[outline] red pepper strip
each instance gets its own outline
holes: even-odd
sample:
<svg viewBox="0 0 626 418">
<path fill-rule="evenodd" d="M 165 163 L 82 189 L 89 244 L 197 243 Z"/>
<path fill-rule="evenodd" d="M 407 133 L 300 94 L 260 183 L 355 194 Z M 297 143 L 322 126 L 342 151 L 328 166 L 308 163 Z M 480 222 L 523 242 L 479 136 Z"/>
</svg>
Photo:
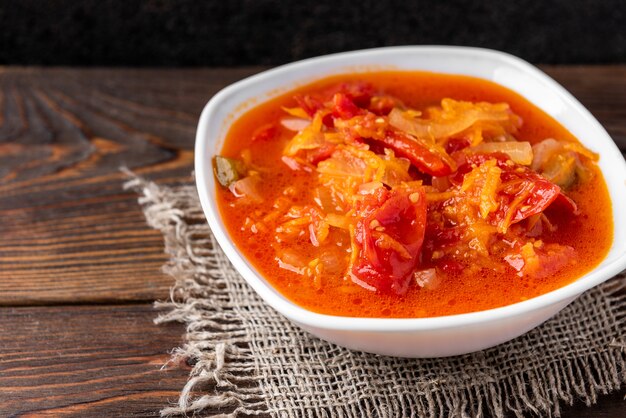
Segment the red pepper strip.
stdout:
<svg viewBox="0 0 626 418">
<path fill-rule="evenodd" d="M 423 146 L 405 134 L 399 131 L 390 130 L 383 140 L 380 141 L 387 147 L 393 150 L 397 156 L 406 158 L 419 170 L 427 174 L 435 176 L 443 176 L 451 174 L 453 170 L 440 156 Z"/>
<path fill-rule="evenodd" d="M 364 110 L 359 108 L 346 94 L 340 93 L 336 93 L 333 97 L 333 105 L 332 112 L 335 117 L 342 119 L 349 119 L 357 115 L 364 113 Z"/>
</svg>

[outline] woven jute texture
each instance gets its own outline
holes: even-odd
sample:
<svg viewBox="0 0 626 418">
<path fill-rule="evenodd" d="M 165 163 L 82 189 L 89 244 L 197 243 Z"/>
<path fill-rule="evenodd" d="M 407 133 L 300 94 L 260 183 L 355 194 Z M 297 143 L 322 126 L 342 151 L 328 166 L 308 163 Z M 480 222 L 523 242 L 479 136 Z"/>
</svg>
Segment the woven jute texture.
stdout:
<svg viewBox="0 0 626 418">
<path fill-rule="evenodd" d="M 515 340 L 481 352 L 449 358 L 427 359 L 392 358 L 351 351 L 323 341 L 300 330 L 262 301 L 233 268 L 214 240 L 201 209 L 194 186 L 161 187 L 134 177 L 127 185 L 142 194 L 139 200 L 149 224 L 163 233 L 170 260 L 164 269 L 175 280 L 169 301 L 156 303 L 163 312 L 155 322 L 179 321 L 186 324 L 185 345 L 173 350 L 172 365 L 184 361 L 195 365 L 176 405 L 164 405 L 162 416 L 182 415 L 217 416 L 263 415 L 285 417 L 459 417 L 559 416 L 562 404 L 571 404 L 575 401 L 590 405 L 601 395 L 617 390 L 626 382 L 626 315 L 625 278 L 623 274 L 584 294 L 550 321 Z"/>
</svg>

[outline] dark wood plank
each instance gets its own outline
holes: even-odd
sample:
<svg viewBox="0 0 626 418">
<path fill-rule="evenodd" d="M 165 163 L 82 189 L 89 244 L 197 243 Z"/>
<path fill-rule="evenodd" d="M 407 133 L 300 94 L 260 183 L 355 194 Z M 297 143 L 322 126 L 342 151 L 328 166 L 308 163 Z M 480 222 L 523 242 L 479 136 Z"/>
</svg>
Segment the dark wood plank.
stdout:
<svg viewBox="0 0 626 418">
<path fill-rule="evenodd" d="M 620 391 L 611 394 L 598 397 L 597 403 L 587 408 L 582 402 L 575 402 L 574 405 L 563 407 L 561 418 L 613 418 L 626 417 L 626 387 Z"/>
<path fill-rule="evenodd" d="M 222 87 L 258 70 L 120 70 L 28 69 L 0 68 L 0 254 L 0 304 L 7 305 L 88 302 L 112 302 L 122 300 L 147 301 L 166 296 L 171 280 L 159 271 L 165 259 L 161 234 L 147 227 L 134 193 L 122 191 L 123 176 L 118 169 L 124 165 L 139 173 L 164 182 L 191 181 L 194 136 L 198 116 L 206 101 Z"/>
<path fill-rule="evenodd" d="M 159 409 L 176 400 L 188 376 L 189 368 L 185 363 L 167 370 L 159 370 L 169 357 L 168 351 L 181 344 L 183 326 L 174 324 L 156 326 L 151 321 L 157 314 L 149 304 L 130 304 L 132 305 L 0 308 L 0 416 L 158 416 Z"/>
<path fill-rule="evenodd" d="M 165 297 L 171 280 L 159 272 L 164 260 L 161 235 L 146 226 L 133 193 L 121 190 L 123 175 L 118 171 L 119 165 L 126 165 L 149 178 L 168 183 L 190 180 L 195 129 L 198 116 L 206 101 L 221 87 L 260 70 L 260 68 L 187 70 L 157 70 L 0 68 L 0 238 L 0 305 L 13 305 L 86 302 L 144 301 Z M 622 149 L 626 151 L 626 65 L 618 66 L 579 67 L 557 66 L 542 67 L 584 103 L 607 129 Z"/>
</svg>

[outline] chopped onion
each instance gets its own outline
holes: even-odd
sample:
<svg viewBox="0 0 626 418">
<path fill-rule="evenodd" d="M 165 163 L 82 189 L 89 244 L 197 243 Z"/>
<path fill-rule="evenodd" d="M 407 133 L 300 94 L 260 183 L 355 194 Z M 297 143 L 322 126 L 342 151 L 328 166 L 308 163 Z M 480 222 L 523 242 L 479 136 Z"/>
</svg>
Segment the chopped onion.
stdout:
<svg viewBox="0 0 626 418">
<path fill-rule="evenodd" d="M 260 202 L 264 200 L 258 191 L 258 185 L 260 181 L 260 177 L 257 175 L 251 175 L 236 181 L 229 186 L 229 190 L 237 197 L 242 197 L 246 196 L 256 202 Z"/>
<path fill-rule="evenodd" d="M 426 289 L 433 290 L 437 288 L 441 282 L 441 278 L 437 274 L 435 268 L 426 269 L 414 272 L 414 278 L 418 286 Z"/>
<path fill-rule="evenodd" d="M 326 212 L 330 212 L 336 210 L 336 205 L 333 198 L 331 191 L 328 187 L 317 187 L 313 193 L 313 199 L 322 210 Z"/>
<path fill-rule="evenodd" d="M 341 257 L 337 252 L 329 251 L 325 251 L 320 257 L 320 261 L 324 267 L 324 271 L 333 274 L 338 274 L 344 271 L 347 263 L 345 257 Z"/>
<path fill-rule="evenodd" d="M 331 213 L 328 213 L 325 218 L 325 222 L 331 226 L 342 229 L 349 230 L 350 223 L 347 217 L 348 216 Z"/>
<path fill-rule="evenodd" d="M 511 160 L 518 164 L 529 166 L 533 161 L 533 148 L 529 142 L 523 142 L 509 141 L 507 142 L 494 142 L 482 143 L 468 149 L 470 152 L 481 153 L 485 153 L 500 152 L 508 155 Z"/>
<path fill-rule="evenodd" d="M 534 145 L 533 149 L 535 153 L 531 168 L 562 188 L 566 189 L 574 183 L 577 178 L 584 180 L 587 176 L 586 170 L 579 157 L 581 155 L 590 156 L 592 159 L 595 155 L 578 144 L 565 142 L 549 138 Z M 575 147 L 579 151 L 574 150 Z"/>
<path fill-rule="evenodd" d="M 359 194 L 370 194 L 374 193 L 378 188 L 384 187 L 382 182 L 377 181 L 373 181 L 371 182 L 360 184 L 358 190 Z"/>
<path fill-rule="evenodd" d="M 306 259 L 296 252 L 292 250 L 288 249 L 282 249 L 277 255 L 276 260 L 278 261 L 279 267 L 284 269 L 301 275 L 304 274 L 304 269 L 307 265 Z"/>
<path fill-rule="evenodd" d="M 301 131 L 310 125 L 311 121 L 306 119 L 298 118 L 284 118 L 280 120 L 282 126 L 291 131 Z"/>
<path fill-rule="evenodd" d="M 345 150 L 340 150 L 333 153 L 332 157 L 320 162 L 317 166 L 317 172 L 334 176 L 363 177 L 367 168 L 367 162 L 360 158 Z"/>
<path fill-rule="evenodd" d="M 289 108 L 287 107 L 282 107 L 283 110 L 287 113 L 297 118 L 304 119 L 309 119 L 310 117 L 305 110 L 300 107 Z"/>
<path fill-rule="evenodd" d="M 518 272 L 521 272 L 524 267 L 525 263 L 523 258 L 518 254 L 510 254 L 506 256 L 505 255 L 504 259 L 508 264 Z"/>
<path fill-rule="evenodd" d="M 555 152 L 559 152 L 562 148 L 562 144 L 552 138 L 548 138 L 538 143 L 537 143 L 532 147 L 534 155 L 531 167 L 534 171 L 539 171 L 541 167 L 545 165 Z"/>
<path fill-rule="evenodd" d="M 414 118 L 399 109 L 395 108 L 389 113 L 389 122 L 391 126 L 423 139 L 427 138 L 436 140 L 453 136 L 466 130 L 478 123 L 489 123 L 506 124 L 510 122 L 511 114 L 508 105 L 501 103 L 494 104 L 481 102 L 475 103 L 445 99 L 441 101 L 442 109 L 440 113 L 435 118 L 424 119 Z"/>
<path fill-rule="evenodd" d="M 317 114 L 313 120 L 303 129 L 298 132 L 287 144 L 283 152 L 283 155 L 288 156 L 295 156 L 302 150 L 306 150 L 315 149 L 325 145 L 326 141 L 322 132 L 322 127 L 323 123 L 321 114 Z"/>
<path fill-rule="evenodd" d="M 281 159 L 289 168 L 295 171 L 302 170 L 309 172 L 311 172 L 312 168 L 300 159 L 298 159 L 291 157 L 286 156 L 282 156 Z"/>
</svg>

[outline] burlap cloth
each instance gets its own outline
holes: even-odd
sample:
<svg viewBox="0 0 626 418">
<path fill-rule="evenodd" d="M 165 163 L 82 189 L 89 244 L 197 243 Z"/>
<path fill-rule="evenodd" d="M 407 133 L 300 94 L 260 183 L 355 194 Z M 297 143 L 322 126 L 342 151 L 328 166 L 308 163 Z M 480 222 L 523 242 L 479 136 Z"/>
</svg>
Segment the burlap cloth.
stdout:
<svg viewBox="0 0 626 418">
<path fill-rule="evenodd" d="M 175 279 L 170 301 L 156 304 L 166 310 L 156 319 L 156 323 L 179 321 L 186 324 L 185 344 L 173 351 L 172 363 L 183 361 L 193 365 L 188 382 L 182 390 L 178 403 L 162 410 L 162 415 L 216 415 L 231 416 L 263 414 L 282 417 L 390 417 L 559 416 L 562 403 L 584 402 L 587 406 L 595 403 L 598 396 L 617 390 L 626 382 L 626 305 L 624 273 L 583 295 L 547 323 L 512 341 L 484 351 L 456 357 L 432 359 L 406 359 L 386 357 L 351 351 L 313 337 L 294 326 L 262 301 L 233 268 L 214 240 L 201 209 L 194 186 L 163 187 L 135 178 L 126 185 L 141 192 L 139 200 L 149 224 L 164 234 L 166 251 L 171 257 L 164 270 Z"/>
</svg>

